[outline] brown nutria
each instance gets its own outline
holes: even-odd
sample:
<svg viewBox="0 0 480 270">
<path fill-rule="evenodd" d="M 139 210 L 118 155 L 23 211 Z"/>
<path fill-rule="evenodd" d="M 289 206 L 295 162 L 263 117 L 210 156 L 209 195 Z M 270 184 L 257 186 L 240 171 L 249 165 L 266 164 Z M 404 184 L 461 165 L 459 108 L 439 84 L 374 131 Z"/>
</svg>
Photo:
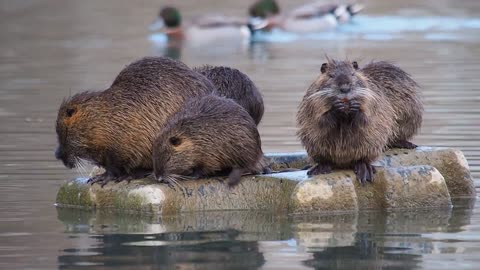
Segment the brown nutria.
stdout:
<svg viewBox="0 0 480 270">
<path fill-rule="evenodd" d="M 368 181 L 373 182 L 374 169 L 371 164 L 382 152 L 393 135 L 395 120 L 395 112 L 383 90 L 374 83 L 371 78 L 364 75 L 356 62 L 340 61 L 328 59 L 328 63 L 322 64 L 320 76 L 316 80 L 308 89 L 302 101 L 297 115 L 298 135 L 312 161 L 318 163 L 307 171 L 309 175 L 331 172 L 332 168 L 353 168 L 358 180 L 362 183 Z"/>
<path fill-rule="evenodd" d="M 105 185 L 110 180 L 121 181 L 143 176 L 153 170 L 152 157 L 152 147 L 155 137 L 166 124 L 168 119 L 180 109 L 189 98 L 210 93 L 215 90 L 213 84 L 204 76 L 193 71 L 184 64 L 178 61 L 164 57 L 147 57 L 130 64 L 121 71 L 108 89 L 97 92 L 82 92 L 64 100 L 59 109 L 56 124 L 56 129 L 59 145 L 55 153 L 57 159 L 62 160 L 66 167 L 73 168 L 79 160 L 86 160 L 106 169 L 105 174 L 90 179 L 91 183 L 100 182 Z"/>
<path fill-rule="evenodd" d="M 369 63 L 360 70 L 365 77 L 369 78 L 371 83 L 376 85 L 377 88 L 382 89 L 387 98 L 393 106 L 396 123 L 394 126 L 393 135 L 389 140 L 388 147 L 395 148 L 405 148 L 412 149 L 418 147 L 409 141 L 418 131 L 422 123 L 423 113 L 424 109 L 421 95 L 418 84 L 414 81 L 410 75 L 398 67 L 388 62 L 382 61 Z"/>
<path fill-rule="evenodd" d="M 248 112 L 254 120 L 257 126 L 260 122 L 264 113 L 264 105 L 262 96 L 253 81 L 245 74 L 234 68 L 219 66 L 213 66 L 205 65 L 205 66 L 193 68 L 194 70 L 202 74 L 209 79 L 210 79 L 217 89 L 218 96 L 229 98 L 234 100 Z"/>
<path fill-rule="evenodd" d="M 229 173 L 229 185 L 233 186 L 238 183 L 242 174 L 247 173 L 257 173 L 263 170 L 262 166 L 263 153 L 261 147 L 261 140 L 255 123 L 246 110 L 232 100 L 214 95 L 210 95 L 197 99 L 191 99 L 180 112 L 174 115 L 167 125 L 155 140 L 153 153 L 154 175 L 161 182 L 173 183 L 186 177 L 198 178 Z"/>
</svg>

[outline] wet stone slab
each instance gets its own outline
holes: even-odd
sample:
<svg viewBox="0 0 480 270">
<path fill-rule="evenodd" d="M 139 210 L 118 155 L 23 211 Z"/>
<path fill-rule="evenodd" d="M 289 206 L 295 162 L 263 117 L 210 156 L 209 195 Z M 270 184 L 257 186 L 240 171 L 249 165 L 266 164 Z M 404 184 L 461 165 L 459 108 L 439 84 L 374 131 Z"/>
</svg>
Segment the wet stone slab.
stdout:
<svg viewBox="0 0 480 270">
<path fill-rule="evenodd" d="M 471 176 L 468 163 L 464 155 L 460 150 L 450 148 L 430 147 L 422 146 L 413 150 L 403 149 L 393 149 L 386 151 L 382 157 L 373 164 L 379 166 L 395 167 L 404 166 L 429 165 L 435 167 L 444 176 L 447 186 L 452 197 L 471 197 L 475 196 L 475 188 L 473 180 Z M 272 166 L 273 170 L 282 170 L 286 168 L 304 169 L 310 162 L 305 152 L 296 152 L 291 154 L 285 153 L 278 153 L 266 154 L 272 161 Z"/>
<path fill-rule="evenodd" d="M 474 190 L 467 163 L 461 152 L 453 149 L 421 148 L 414 150 L 398 149 L 387 151 L 382 159 L 376 162 L 377 168 L 375 183 L 362 185 L 357 181 L 353 172 L 349 170 L 339 170 L 330 174 L 308 177 L 305 170 L 299 170 L 309 164 L 305 153 L 281 154 L 270 154 L 274 170 L 293 168 L 297 170 L 266 175 L 244 176 L 240 184 L 232 188 L 228 187 L 223 178 L 213 178 L 180 182 L 181 186 L 173 187 L 158 183 L 152 178 L 139 179 L 128 183 L 110 183 L 102 188 L 99 184 L 91 185 L 86 183 L 87 179 L 79 178 L 68 182 L 61 186 L 57 196 L 57 205 L 61 207 L 72 207 L 86 209 L 101 209 L 125 212 L 131 212 L 166 216 L 174 214 L 216 210 L 262 210 L 277 213 L 305 214 L 310 213 L 324 213 L 373 209 L 390 209 L 439 208 L 451 206 L 451 197 L 474 197 Z"/>
</svg>

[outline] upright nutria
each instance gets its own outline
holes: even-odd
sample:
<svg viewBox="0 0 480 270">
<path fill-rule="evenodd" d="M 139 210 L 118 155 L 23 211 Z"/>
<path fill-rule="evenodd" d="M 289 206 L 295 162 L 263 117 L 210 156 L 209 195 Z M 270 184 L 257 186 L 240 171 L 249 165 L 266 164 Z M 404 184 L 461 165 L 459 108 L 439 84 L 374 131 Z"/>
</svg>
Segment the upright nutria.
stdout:
<svg viewBox="0 0 480 270">
<path fill-rule="evenodd" d="M 380 89 L 382 89 L 390 102 L 394 110 L 396 122 L 394 126 L 393 135 L 389 140 L 388 147 L 393 148 L 402 148 L 413 149 L 418 147 L 410 141 L 418 131 L 421 126 L 424 111 L 422 99 L 418 84 L 414 81 L 410 75 L 398 67 L 388 62 L 382 61 L 369 63 L 361 69 L 361 73 Z"/>
<path fill-rule="evenodd" d="M 245 173 L 257 173 L 263 170 L 262 166 L 263 155 L 260 137 L 255 123 L 248 113 L 242 107 L 232 100 L 214 95 L 210 95 L 197 99 L 192 99 L 169 121 L 167 125 L 155 140 L 153 153 L 154 175 L 160 181 L 172 183 L 187 176 L 198 178 L 220 174 L 229 173 L 229 185 L 233 186 L 240 181 L 240 176 Z"/>
<path fill-rule="evenodd" d="M 91 183 L 99 182 L 106 183 L 111 180 L 120 181 L 140 177 L 153 170 L 152 157 L 152 146 L 155 138 L 165 125 L 168 119 L 180 109 L 189 98 L 204 95 L 214 91 L 214 86 L 209 80 L 199 73 L 193 71 L 184 64 L 178 61 L 163 57 L 146 57 L 130 64 L 120 72 L 110 87 L 104 91 L 79 93 L 63 101 L 58 112 L 56 127 L 59 145 L 55 154 L 57 159 L 62 160 L 66 167 L 73 168 L 79 160 L 86 160 L 106 169 L 105 174 L 90 179 Z"/>
<path fill-rule="evenodd" d="M 416 132 L 421 122 L 423 108 L 417 86 L 410 76 L 399 68 L 385 62 L 375 62 L 368 64 L 364 69 L 359 69 L 357 62 L 340 61 L 328 59 L 328 63 L 322 64 L 320 75 L 307 91 L 302 101 L 297 115 L 298 135 L 310 158 L 318 164 L 309 170 L 308 174 L 313 175 L 330 172 L 332 167 L 341 168 L 353 168 L 358 180 L 362 183 L 368 181 L 373 182 L 374 169 L 371 164 L 389 144 L 393 146 L 415 146 L 407 142 Z"/>
<path fill-rule="evenodd" d="M 213 66 L 205 65 L 205 66 L 193 68 L 194 70 L 202 74 L 212 81 L 217 89 L 217 93 L 221 96 L 235 100 L 240 105 L 251 115 L 257 126 L 260 122 L 264 113 L 264 105 L 262 96 L 253 81 L 245 74 L 235 68 L 220 66 Z"/>
</svg>

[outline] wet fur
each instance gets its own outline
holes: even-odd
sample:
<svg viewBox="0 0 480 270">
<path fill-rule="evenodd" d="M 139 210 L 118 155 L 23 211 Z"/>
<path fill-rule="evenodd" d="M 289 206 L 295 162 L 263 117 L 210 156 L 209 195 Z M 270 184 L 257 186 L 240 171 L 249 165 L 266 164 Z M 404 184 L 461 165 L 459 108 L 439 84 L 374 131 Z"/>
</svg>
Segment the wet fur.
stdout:
<svg viewBox="0 0 480 270">
<path fill-rule="evenodd" d="M 321 75 L 309 88 L 301 103 L 297 116 L 298 134 L 311 159 L 316 162 L 328 161 L 339 168 L 351 168 L 356 161 L 372 162 L 384 149 L 393 132 L 394 111 L 389 103 L 385 102 L 386 98 L 382 90 L 371 86 L 368 78 L 363 77 L 361 73 L 355 71 L 355 77 L 358 83 L 351 92 L 344 96 L 360 102 L 360 112 L 351 119 L 345 119 L 341 116 L 336 115 L 332 108 L 332 103 L 339 98 L 339 94 L 335 87 L 329 83 L 329 74 L 335 72 L 351 74 L 354 70 L 350 63 L 342 61 L 329 60 L 327 73 Z"/>
<path fill-rule="evenodd" d="M 104 91 L 94 92 L 82 92 L 67 99 L 61 104 L 58 114 L 56 125 L 59 146 L 56 153 L 57 157 L 62 160 L 67 167 L 74 167 L 78 159 L 84 159 L 105 168 L 108 176 L 115 177 L 134 175 L 138 171 L 149 171 L 153 170 L 152 157 L 152 145 L 156 136 L 165 125 L 168 119 L 180 109 L 189 98 L 207 94 L 213 91 L 214 87 L 208 79 L 190 69 L 182 63 L 165 57 L 146 57 L 129 65 L 120 72 L 110 87 Z M 71 117 L 67 117 L 67 111 L 73 109 L 77 110 Z"/>
<path fill-rule="evenodd" d="M 243 108 L 232 100 L 212 95 L 198 99 L 193 99 L 186 104 L 183 110 L 176 114 L 171 120 L 155 141 L 153 157 L 154 163 L 154 172 L 157 179 L 171 179 L 177 176 L 189 176 L 198 178 L 220 174 L 231 174 L 230 184 L 237 184 L 240 173 L 257 173 L 263 170 L 262 163 L 263 155 L 260 137 L 254 121 Z M 171 138 L 181 141 L 179 145 L 172 145 Z"/>
<path fill-rule="evenodd" d="M 331 165 L 337 168 L 352 168 L 357 166 L 359 161 L 368 164 L 375 160 L 390 143 L 402 139 L 410 139 L 417 131 L 421 123 L 423 108 L 419 95 L 417 84 L 404 72 L 397 67 L 385 62 L 373 62 L 361 69 L 355 70 L 351 62 L 333 60 L 329 59 L 327 71 L 319 76 L 315 82 L 309 87 L 302 101 L 297 115 L 298 135 L 309 156 L 314 162 Z M 348 117 L 335 112 L 334 103 L 347 96 L 350 100 L 357 100 L 360 104 L 360 111 Z M 341 74 L 351 76 L 352 84 L 352 90 L 347 94 L 340 93 L 337 86 L 329 76 L 337 76 Z M 411 108 L 412 112 L 406 112 Z"/>
<path fill-rule="evenodd" d="M 222 66 L 213 66 L 205 65 L 205 66 L 193 68 L 194 70 L 202 74 L 209 79 L 210 79 L 217 89 L 216 93 L 220 96 L 232 99 L 236 101 L 240 105 L 251 115 L 257 126 L 260 122 L 264 113 L 264 105 L 262 96 L 253 81 L 245 74 L 236 69 Z"/>
<path fill-rule="evenodd" d="M 377 62 L 371 62 L 361 69 L 362 74 L 366 77 L 370 78 L 371 83 L 376 85 L 376 87 L 383 90 L 387 98 L 393 106 L 395 114 L 394 136 L 390 137 L 389 144 L 395 144 L 404 141 L 410 141 L 420 128 L 422 123 L 423 114 L 424 110 L 422 98 L 418 84 L 414 81 L 410 75 L 398 67 L 388 62 L 382 61 Z"/>
</svg>

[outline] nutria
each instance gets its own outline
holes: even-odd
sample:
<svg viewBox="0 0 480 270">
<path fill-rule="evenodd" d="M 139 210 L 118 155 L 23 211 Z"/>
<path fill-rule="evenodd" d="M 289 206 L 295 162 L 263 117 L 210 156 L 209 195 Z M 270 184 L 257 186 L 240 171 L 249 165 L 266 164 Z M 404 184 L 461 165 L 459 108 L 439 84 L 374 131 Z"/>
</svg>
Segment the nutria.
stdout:
<svg viewBox="0 0 480 270">
<path fill-rule="evenodd" d="M 421 122 L 422 107 L 417 85 L 408 74 L 390 64 L 383 62 L 370 63 L 364 69 L 359 69 L 357 62 L 330 60 L 326 63 L 322 64 L 320 76 L 308 89 L 302 101 L 297 115 L 298 135 L 310 158 L 317 164 L 308 171 L 309 175 L 331 172 L 332 168 L 353 168 L 359 181 L 363 184 L 367 181 L 373 182 L 374 169 L 371 164 L 389 144 L 393 145 L 411 146 L 405 141 L 411 138 L 418 128 Z M 405 108 L 412 109 L 412 112 L 403 112 Z"/>
<path fill-rule="evenodd" d="M 382 89 L 388 99 L 393 106 L 396 122 L 394 126 L 393 135 L 389 140 L 388 147 L 393 148 L 402 148 L 413 149 L 418 146 L 410 142 L 412 138 L 418 131 L 422 123 L 423 111 L 424 111 L 422 99 L 418 84 L 414 81 L 410 75 L 398 67 L 388 62 L 382 61 L 369 63 L 360 70 L 365 77 L 370 78 L 371 83 L 375 84 L 377 88 Z"/>
<path fill-rule="evenodd" d="M 194 70 L 202 74 L 209 79 L 210 79 L 217 89 L 218 96 L 229 98 L 234 100 L 248 112 L 254 120 L 257 126 L 260 122 L 264 113 L 264 105 L 262 96 L 253 81 L 245 74 L 234 68 L 219 66 L 213 66 L 205 65 L 205 66 L 193 68 Z"/>
<path fill-rule="evenodd" d="M 210 93 L 215 90 L 213 84 L 201 74 L 194 72 L 184 64 L 178 61 L 164 57 L 147 57 L 130 64 L 120 72 L 110 87 L 104 91 L 79 93 L 63 101 L 58 112 L 56 127 L 59 145 L 55 154 L 58 159 L 62 160 L 66 167 L 73 168 L 79 160 L 86 160 L 106 169 L 105 174 L 90 179 L 90 183 L 101 182 L 105 184 L 111 180 L 119 181 L 132 179 L 143 176 L 153 170 L 152 157 L 152 145 L 156 136 L 165 125 L 168 119 L 181 108 L 189 98 Z"/>
<path fill-rule="evenodd" d="M 262 171 L 262 163 L 263 155 L 260 137 L 255 123 L 246 110 L 232 100 L 214 95 L 209 95 L 198 99 L 192 99 L 186 103 L 183 109 L 173 116 L 167 125 L 155 140 L 153 153 L 154 175 L 159 181 L 171 184 L 186 177 L 199 178 L 221 174 L 229 173 L 229 185 L 236 185 L 240 180 L 240 176 L 245 173 L 257 173 Z"/>
</svg>

